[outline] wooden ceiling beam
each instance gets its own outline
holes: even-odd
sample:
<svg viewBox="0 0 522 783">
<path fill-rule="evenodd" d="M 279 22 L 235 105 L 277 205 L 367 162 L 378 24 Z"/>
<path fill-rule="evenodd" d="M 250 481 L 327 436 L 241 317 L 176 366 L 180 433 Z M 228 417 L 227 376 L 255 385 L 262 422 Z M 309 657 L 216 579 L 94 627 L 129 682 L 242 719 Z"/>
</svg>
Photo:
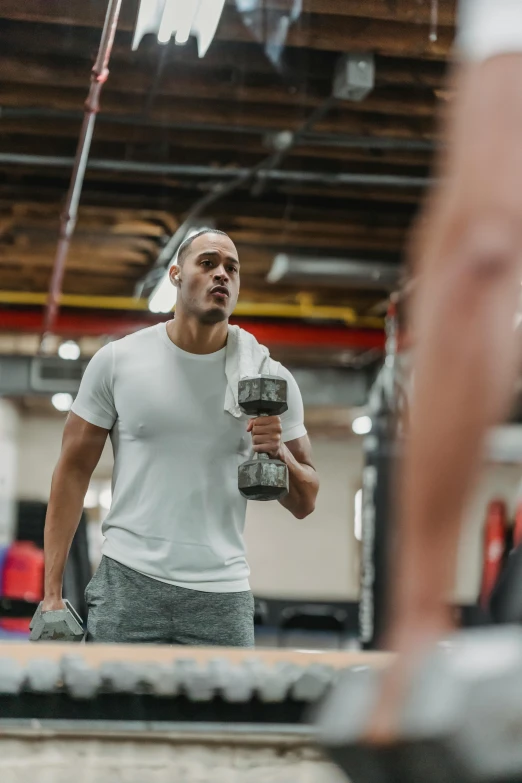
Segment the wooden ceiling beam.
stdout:
<svg viewBox="0 0 522 783">
<path fill-rule="evenodd" d="M 374 97 L 358 104 L 339 105 L 314 126 L 315 132 L 336 133 L 382 137 L 434 139 L 436 131 L 434 116 L 435 101 L 417 104 L 406 97 L 395 101 L 388 97 Z M 255 104 L 249 105 L 247 113 L 243 103 L 208 100 L 179 99 L 174 102 L 158 101 L 151 111 L 151 118 L 167 125 L 180 121 L 219 124 L 262 127 L 268 130 L 297 129 L 308 115 L 296 108 L 273 104 L 268 111 L 266 106 Z M 0 87 L 0 105 L 50 108 L 62 110 L 78 110 L 85 98 L 84 91 L 67 88 L 45 87 L 20 89 L 17 85 L 2 83 Z M 143 110 L 143 101 L 139 96 L 115 93 L 107 89 L 103 96 L 102 105 L 103 110 L 115 115 L 139 113 Z"/>
<path fill-rule="evenodd" d="M 219 121 L 225 124 L 228 115 L 232 115 L 228 125 L 234 125 L 234 113 L 237 124 L 277 128 L 288 126 L 296 127 L 328 97 L 300 96 L 302 100 L 298 101 L 283 90 L 259 89 L 234 91 L 228 88 L 213 89 L 202 79 L 198 85 L 180 79 L 171 93 L 158 91 L 151 115 L 166 122 L 192 121 L 196 111 L 197 121 L 205 123 L 205 109 L 222 111 Z M 331 131 L 332 126 L 341 133 L 344 122 L 351 117 L 363 117 L 367 114 L 384 114 L 391 118 L 404 117 L 432 119 L 438 104 L 434 94 L 427 91 L 416 93 L 410 89 L 392 87 L 376 89 L 362 102 L 337 102 L 326 116 L 313 127 L 317 131 Z M 21 94 L 19 83 L 4 77 L 0 92 L 0 100 L 4 106 L 36 106 L 67 110 L 78 110 L 85 98 L 85 91 L 80 81 L 75 88 L 68 84 L 65 74 L 62 82 L 57 74 L 54 80 L 27 84 Z M 109 82 L 102 98 L 102 109 L 111 114 L 141 114 L 145 97 L 150 86 L 138 92 L 126 91 L 124 81 L 118 84 L 122 89 L 118 91 L 116 82 Z M 192 117 L 186 115 L 183 104 L 192 108 Z M 338 117 L 338 124 L 334 126 L 332 117 Z M 244 103 L 251 104 L 246 112 Z M 169 103 L 169 98 L 176 98 L 175 102 Z"/>
<path fill-rule="evenodd" d="M 214 151 L 256 154 L 260 157 L 267 155 L 269 151 L 259 138 L 244 134 L 239 138 L 233 134 L 218 134 L 211 132 L 174 131 L 167 128 L 151 128 L 127 126 L 105 123 L 99 123 L 96 128 L 95 137 L 95 144 L 102 142 L 112 142 L 122 145 L 122 150 L 119 156 L 124 154 L 123 145 L 146 145 L 158 149 L 160 145 L 167 145 L 173 149 Z M 321 145 L 307 146 L 299 143 L 289 154 L 289 159 L 297 157 L 344 161 L 356 161 L 389 165 L 428 167 L 431 163 L 432 153 L 427 151 L 412 151 L 399 149 L 381 150 Z M 37 121 L 3 119 L 0 123 L 0 138 L 11 137 L 16 138 L 21 145 L 35 143 L 31 140 L 36 136 L 42 139 L 42 145 L 47 138 L 66 139 L 76 142 L 78 134 L 78 125 L 69 121 L 56 123 L 51 120 Z M 4 149 L 12 149 L 11 140 L 6 140 Z"/>
<path fill-rule="evenodd" d="M 437 41 L 430 41 L 428 24 L 407 24 L 396 20 L 395 9 L 390 8 L 389 17 L 385 19 L 371 19 L 369 13 L 358 16 L 343 16 L 328 14 L 302 14 L 298 25 L 290 26 L 286 42 L 287 46 L 333 51 L 364 51 L 371 50 L 381 54 L 416 56 L 440 58 L 449 55 L 455 33 L 451 27 L 440 26 Z M 43 3 L 39 0 L 24 0 L 23 4 L 16 0 L 3 0 L 0 10 L 0 18 L 31 22 L 101 28 L 105 17 L 105 6 L 102 2 L 95 5 L 78 0 L 68 0 L 67 4 Z M 216 39 L 224 41 L 252 41 L 252 35 L 234 9 L 228 8 L 218 28 Z M 121 30 L 132 31 L 135 25 L 137 2 L 123 3 L 119 26 Z M 403 0 L 403 8 L 409 0 Z"/>
<path fill-rule="evenodd" d="M 213 74 L 218 72 L 227 77 L 232 87 L 263 78 L 273 82 L 284 83 L 293 91 L 307 89 L 311 79 L 331 84 L 338 53 L 317 50 L 287 49 L 279 69 L 275 69 L 263 52 L 262 48 L 251 41 L 235 41 L 232 48 L 228 42 L 215 41 L 203 59 L 198 59 L 196 47 L 191 43 L 185 47 L 160 48 L 152 37 L 144 40 L 136 52 L 131 52 L 131 35 L 120 31 L 116 36 L 111 59 L 111 80 L 114 71 L 124 68 L 144 71 L 153 79 L 160 53 L 164 53 L 163 73 L 175 72 L 179 77 L 179 70 Z M 24 58 L 29 51 L 32 58 L 49 59 L 49 65 L 65 60 L 87 74 L 92 66 L 98 42 L 98 31 L 72 27 L 66 29 L 52 25 L 21 23 L 6 21 L 0 27 L 0 52 L 17 60 Z M 413 59 L 410 55 L 403 58 L 378 55 L 376 61 L 376 84 L 414 84 L 429 87 L 440 87 L 446 70 L 445 56 L 438 59 Z"/>
<path fill-rule="evenodd" d="M 260 219 L 275 219 L 293 221 L 316 221 L 319 227 L 349 223 L 358 225 L 407 226 L 411 220 L 413 211 L 410 207 L 390 204 L 368 205 L 361 204 L 360 200 L 344 200 L 338 204 L 330 205 L 322 214 L 315 199 L 294 199 L 289 210 L 287 201 L 277 201 L 272 198 L 245 200 L 232 197 L 216 203 L 214 212 L 215 218 L 227 224 L 231 221 L 254 221 Z M 0 221 L 6 219 L 16 226 L 20 223 L 25 227 L 48 230 L 49 222 L 57 219 L 61 206 L 60 202 L 42 203 L 18 200 L 16 204 L 0 199 Z M 108 234 L 120 234 L 120 226 L 126 226 L 125 221 L 133 221 L 132 213 L 81 204 L 75 236 L 80 236 L 91 231 L 104 231 Z M 144 222 L 140 235 L 146 235 L 146 230 L 154 229 L 154 237 L 167 230 L 159 224 Z M 178 202 L 175 207 L 181 212 L 187 211 L 188 202 Z M 171 215 L 172 225 L 169 230 L 174 231 L 178 224 L 175 216 Z"/>
<path fill-rule="evenodd" d="M 230 69 L 205 69 L 199 65 L 184 65 L 183 76 L 180 80 L 179 66 L 173 63 L 165 67 L 157 87 L 157 96 L 187 97 L 218 100 L 228 100 L 263 103 L 281 103 L 314 108 L 331 93 L 333 74 L 329 74 L 329 78 L 318 79 L 314 73 L 309 74 L 304 89 L 298 89 L 282 80 L 279 74 L 264 75 L 257 79 L 245 77 L 241 82 L 235 80 Z M 17 84 L 47 86 L 57 85 L 85 90 L 89 75 L 89 68 L 86 61 L 68 57 L 0 55 L 0 71 L 3 81 Z M 418 69 L 403 60 L 382 58 L 377 67 L 377 87 L 371 97 L 376 93 L 404 99 L 410 97 L 422 101 L 430 98 L 430 89 L 443 87 L 444 69 L 437 64 L 427 63 L 438 67 Z M 136 63 L 132 64 L 112 61 L 109 85 L 111 91 L 142 95 L 149 93 L 155 76 L 150 68 Z M 399 93 L 395 87 L 403 85 L 409 88 L 407 93 Z M 411 88 L 420 88 L 416 94 Z M 391 85 L 390 92 L 385 90 Z"/>
<path fill-rule="evenodd" d="M 396 21 L 424 25 L 429 25 L 431 21 L 431 7 L 429 3 L 415 0 L 396 0 L 392 3 L 388 0 L 303 0 L 303 12 L 307 14 L 322 14 L 359 17 Z M 442 26 L 454 26 L 456 15 L 456 0 L 439 0 L 438 20 Z M 263 8 L 286 11 L 290 8 L 289 0 L 263 0 Z M 235 5 L 235 0 L 227 0 L 227 5 L 231 6 Z"/>
<path fill-rule="evenodd" d="M 430 24 L 430 9 L 428 4 L 415 2 L 411 0 L 396 0 L 392 3 L 387 0 L 303 0 L 303 16 L 339 16 L 358 17 L 400 22 L 423 26 Z M 42 22 L 63 25 L 74 25 L 92 27 L 102 27 L 106 8 L 102 2 L 86 3 L 81 0 L 68 0 L 67 4 L 57 3 L 42 3 L 38 0 L 24 0 L 23 4 L 16 0 L 3 0 L 0 10 L 0 18 L 14 19 L 23 21 Z M 120 18 L 120 29 L 133 30 L 138 8 L 138 0 L 128 0 L 122 7 Z M 439 19 L 441 25 L 450 26 L 455 23 L 455 0 L 440 0 Z M 290 8 L 289 0 L 264 0 L 264 10 L 273 10 L 286 11 Z M 234 0 L 227 0 L 227 6 L 224 22 L 231 15 L 236 13 Z"/>
</svg>

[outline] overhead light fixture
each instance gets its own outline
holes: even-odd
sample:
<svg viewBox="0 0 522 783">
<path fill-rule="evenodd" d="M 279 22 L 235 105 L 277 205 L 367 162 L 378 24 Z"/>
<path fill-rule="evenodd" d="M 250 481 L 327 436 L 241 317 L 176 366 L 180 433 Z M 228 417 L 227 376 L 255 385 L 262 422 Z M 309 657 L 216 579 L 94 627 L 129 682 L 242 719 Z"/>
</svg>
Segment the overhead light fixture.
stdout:
<svg viewBox="0 0 522 783">
<path fill-rule="evenodd" d="M 51 400 L 53 405 L 57 410 L 61 412 L 65 412 L 69 411 L 71 407 L 73 402 L 73 398 L 71 394 L 67 393 L 57 393 L 53 395 Z"/>
<path fill-rule="evenodd" d="M 370 288 L 393 289 L 399 281 L 401 270 L 398 265 L 368 260 L 362 260 L 292 256 L 282 253 L 275 256 L 270 270 L 267 277 L 267 282 L 274 283 L 286 280 L 323 284 L 337 284 L 344 283 L 355 287 Z"/>
<path fill-rule="evenodd" d="M 71 340 L 72 341 L 66 341 L 61 344 L 58 349 L 58 354 L 62 359 L 67 360 L 77 360 L 79 357 L 81 352 L 79 346 L 76 342 Z"/>
<path fill-rule="evenodd" d="M 176 45 L 185 45 L 191 34 L 197 38 L 199 58 L 204 57 L 215 35 L 225 4 L 225 0 L 141 0 L 138 15 L 132 47 L 133 51 L 137 49 L 143 36 L 149 33 L 157 34 L 159 44 L 167 44 L 174 34 Z"/>
<path fill-rule="evenodd" d="M 370 433 L 372 429 L 372 419 L 368 416 L 362 416 L 355 418 L 352 424 L 352 430 L 355 434 L 360 435 L 365 435 Z"/>
<path fill-rule="evenodd" d="M 169 272 L 171 264 L 157 287 L 149 299 L 149 310 L 154 313 L 168 313 L 172 311 L 177 301 L 177 289 L 172 283 L 170 279 Z"/>
</svg>

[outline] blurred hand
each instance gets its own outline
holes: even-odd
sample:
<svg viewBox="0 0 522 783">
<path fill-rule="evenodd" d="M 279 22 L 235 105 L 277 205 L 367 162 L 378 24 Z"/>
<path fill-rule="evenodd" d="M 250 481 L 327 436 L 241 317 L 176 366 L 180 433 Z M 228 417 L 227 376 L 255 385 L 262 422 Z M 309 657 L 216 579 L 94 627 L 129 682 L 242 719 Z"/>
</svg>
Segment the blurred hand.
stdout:
<svg viewBox="0 0 522 783">
<path fill-rule="evenodd" d="M 267 416 L 251 419 L 248 424 L 247 432 L 251 432 L 254 449 L 255 453 L 266 453 L 273 459 L 282 458 L 282 426 L 280 416 Z"/>
<path fill-rule="evenodd" d="M 383 675 L 381 691 L 378 703 L 366 732 L 366 739 L 369 744 L 382 745 L 392 744 L 399 738 L 401 714 L 416 668 L 440 639 L 448 635 L 452 629 L 446 615 L 429 619 L 423 619 L 415 623 L 405 623 L 403 627 L 390 635 L 389 642 L 385 647 L 396 653 L 395 661 Z"/>
<path fill-rule="evenodd" d="M 62 610 L 66 608 L 65 604 L 62 598 L 52 597 L 45 597 L 42 603 L 42 612 Z"/>
</svg>

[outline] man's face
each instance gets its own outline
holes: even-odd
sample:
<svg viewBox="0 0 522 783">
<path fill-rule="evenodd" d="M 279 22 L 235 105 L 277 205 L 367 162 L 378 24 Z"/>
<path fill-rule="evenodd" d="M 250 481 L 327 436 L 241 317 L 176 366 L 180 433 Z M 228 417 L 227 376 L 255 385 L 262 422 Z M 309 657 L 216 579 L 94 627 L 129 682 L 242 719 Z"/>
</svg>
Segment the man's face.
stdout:
<svg viewBox="0 0 522 783">
<path fill-rule="evenodd" d="M 218 234 L 208 233 L 196 238 L 191 245 L 178 274 L 181 280 L 179 294 L 184 310 L 196 316 L 201 323 L 211 324 L 228 320 L 236 305 L 240 286 L 238 253 L 234 244 L 228 237 Z"/>
</svg>

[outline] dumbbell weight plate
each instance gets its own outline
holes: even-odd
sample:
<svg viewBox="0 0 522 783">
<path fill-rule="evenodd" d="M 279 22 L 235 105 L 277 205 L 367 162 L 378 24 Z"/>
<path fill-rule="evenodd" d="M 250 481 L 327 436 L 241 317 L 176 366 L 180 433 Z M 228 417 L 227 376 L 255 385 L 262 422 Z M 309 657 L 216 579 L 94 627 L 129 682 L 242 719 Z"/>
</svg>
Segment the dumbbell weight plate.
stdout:
<svg viewBox="0 0 522 783">
<path fill-rule="evenodd" d="M 238 485 L 241 494 L 248 499 L 261 501 L 270 500 L 278 500 L 286 496 L 289 491 L 289 478 L 287 465 L 279 460 L 261 458 L 250 460 L 240 465 L 238 471 Z"/>
<path fill-rule="evenodd" d="M 82 620 L 68 600 L 64 600 L 65 609 L 53 611 L 42 612 L 42 603 L 40 603 L 30 624 L 30 641 L 49 641 L 78 642 L 82 640 L 84 635 Z"/>
</svg>

